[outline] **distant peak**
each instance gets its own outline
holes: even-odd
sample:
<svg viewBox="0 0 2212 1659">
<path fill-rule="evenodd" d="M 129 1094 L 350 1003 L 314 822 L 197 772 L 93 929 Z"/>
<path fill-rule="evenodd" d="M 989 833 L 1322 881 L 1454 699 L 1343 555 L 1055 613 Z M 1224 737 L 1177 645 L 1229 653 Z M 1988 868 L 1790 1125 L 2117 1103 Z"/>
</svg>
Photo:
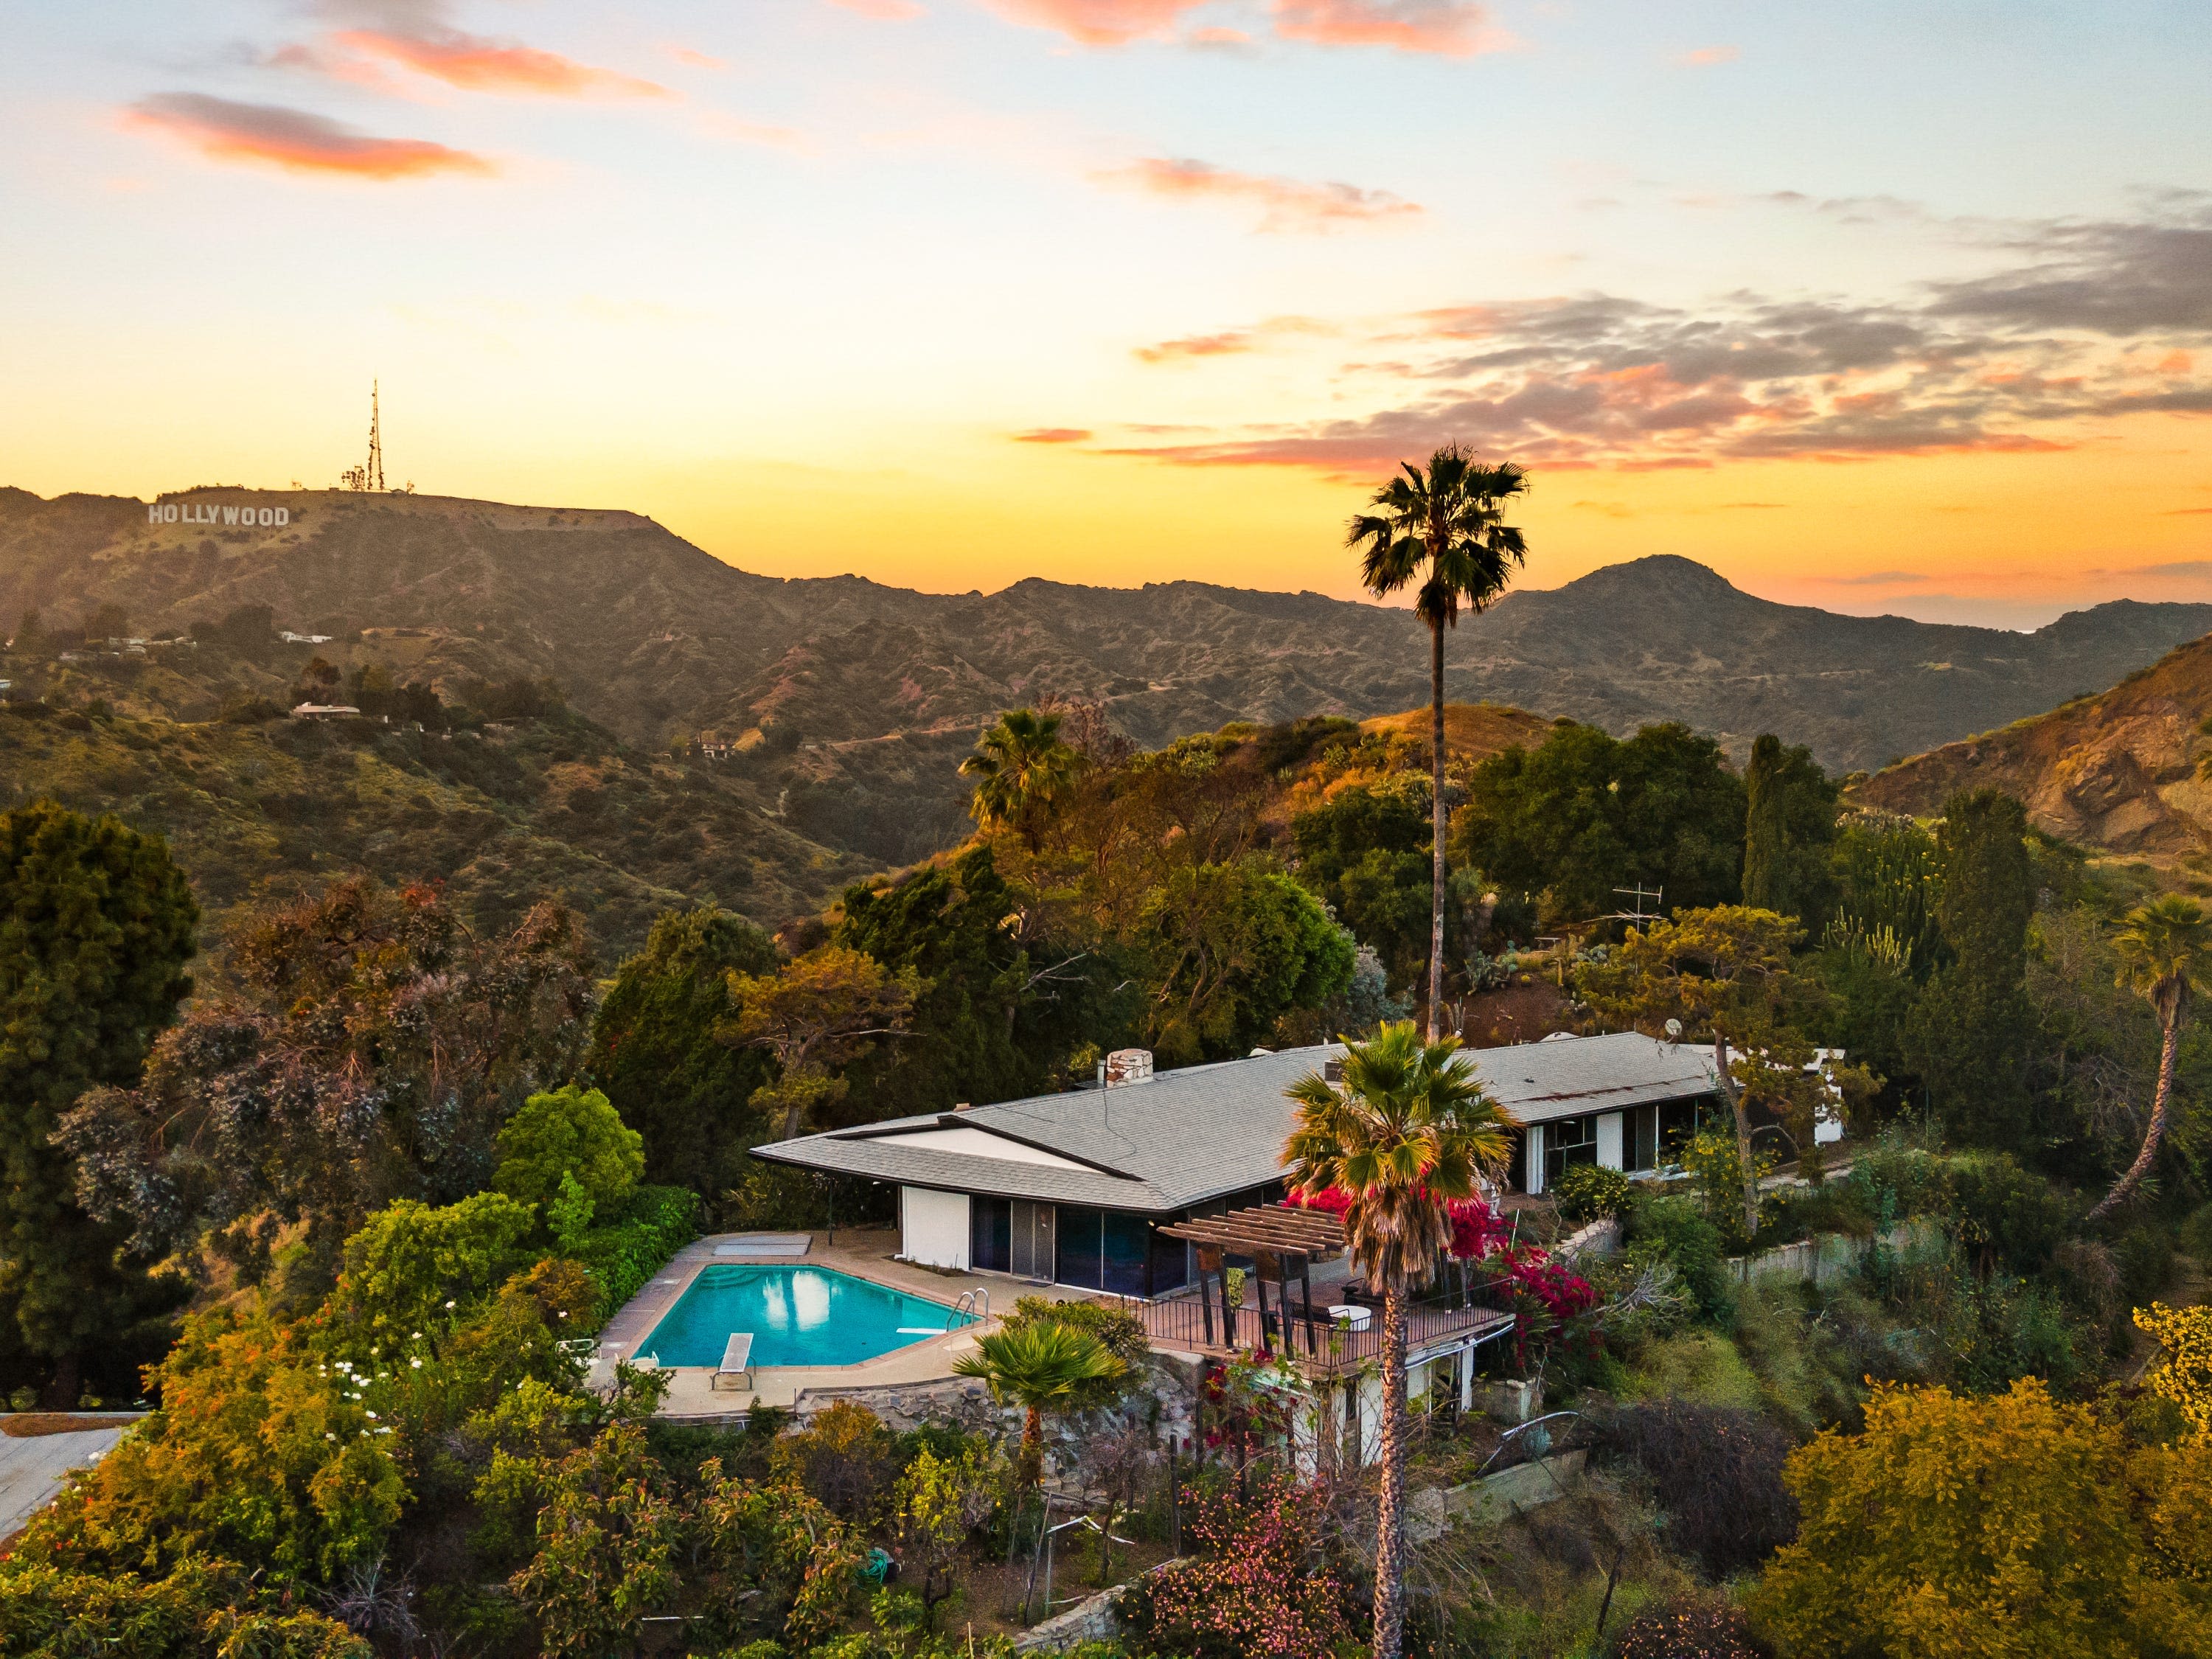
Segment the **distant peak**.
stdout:
<svg viewBox="0 0 2212 1659">
<path fill-rule="evenodd" d="M 1740 595 L 1741 592 L 1714 569 L 1690 558 L 1674 555 L 1654 555 L 1601 568 L 1564 585 L 1565 589 L 1600 589 L 1633 586 L 1665 594 L 1708 596 Z"/>
</svg>

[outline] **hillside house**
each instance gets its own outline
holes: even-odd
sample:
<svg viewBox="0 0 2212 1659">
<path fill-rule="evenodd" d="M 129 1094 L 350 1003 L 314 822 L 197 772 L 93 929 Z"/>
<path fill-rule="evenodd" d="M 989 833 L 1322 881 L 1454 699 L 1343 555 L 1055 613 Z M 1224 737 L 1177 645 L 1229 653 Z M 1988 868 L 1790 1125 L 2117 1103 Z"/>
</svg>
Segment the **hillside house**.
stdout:
<svg viewBox="0 0 2212 1659">
<path fill-rule="evenodd" d="M 1128 1060 L 1117 1066 L 1104 1086 L 831 1131 L 756 1147 L 760 1158 L 896 1186 L 902 1257 L 922 1264 L 1157 1299 L 1194 1283 L 1195 1249 L 1161 1231 L 1191 1219 L 1271 1202 L 1282 1195 L 1280 1156 L 1294 1116 L 1285 1091 L 1307 1072 L 1328 1069 L 1342 1048 L 1328 1045 L 1157 1073 Z M 1708 1053 L 1624 1032 L 1468 1051 L 1489 1093 L 1521 1121 L 1506 1185 L 1538 1194 L 1569 1164 L 1590 1162 L 1635 1172 L 1656 1170 L 1716 1097 Z"/>
</svg>

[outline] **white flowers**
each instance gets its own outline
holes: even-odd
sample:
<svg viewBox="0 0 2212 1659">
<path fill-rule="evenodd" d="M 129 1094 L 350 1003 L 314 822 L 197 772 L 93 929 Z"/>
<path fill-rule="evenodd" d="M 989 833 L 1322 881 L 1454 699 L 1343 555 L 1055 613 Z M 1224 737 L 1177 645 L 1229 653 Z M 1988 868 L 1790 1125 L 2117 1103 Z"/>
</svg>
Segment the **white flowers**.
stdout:
<svg viewBox="0 0 2212 1659">
<path fill-rule="evenodd" d="M 444 1304 L 444 1307 L 448 1310 L 452 1310 L 457 1306 L 457 1303 L 453 1300 L 449 1299 Z"/>
<path fill-rule="evenodd" d="M 411 1369 L 420 1369 L 423 1364 L 420 1358 L 413 1358 L 410 1362 Z"/>
</svg>

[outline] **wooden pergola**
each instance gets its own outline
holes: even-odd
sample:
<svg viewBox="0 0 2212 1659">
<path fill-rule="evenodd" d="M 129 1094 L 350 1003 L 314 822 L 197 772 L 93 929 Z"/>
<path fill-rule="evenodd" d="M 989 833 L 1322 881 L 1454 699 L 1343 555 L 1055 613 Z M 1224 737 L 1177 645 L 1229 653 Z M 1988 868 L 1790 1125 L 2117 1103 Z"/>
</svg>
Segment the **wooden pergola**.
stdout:
<svg viewBox="0 0 2212 1659">
<path fill-rule="evenodd" d="M 1214 1338 L 1215 1285 L 1219 1283 L 1222 1346 L 1233 1349 L 1237 1342 L 1237 1313 L 1228 1303 L 1224 1255 L 1242 1255 L 1253 1261 L 1262 1346 L 1274 1347 L 1279 1332 L 1283 1352 L 1291 1351 L 1293 1311 L 1290 1282 L 1294 1271 L 1299 1291 L 1297 1322 L 1304 1328 L 1309 1354 L 1318 1354 L 1321 1346 L 1316 1322 L 1311 1294 L 1310 1266 L 1316 1261 L 1331 1259 L 1346 1249 L 1346 1237 L 1341 1218 L 1331 1212 L 1271 1203 L 1212 1217 L 1195 1217 L 1158 1231 L 1196 1245 L 1206 1338 L 1210 1346 Z M 1270 1309 L 1267 1286 L 1272 1279 L 1276 1287 L 1274 1307 Z"/>
</svg>

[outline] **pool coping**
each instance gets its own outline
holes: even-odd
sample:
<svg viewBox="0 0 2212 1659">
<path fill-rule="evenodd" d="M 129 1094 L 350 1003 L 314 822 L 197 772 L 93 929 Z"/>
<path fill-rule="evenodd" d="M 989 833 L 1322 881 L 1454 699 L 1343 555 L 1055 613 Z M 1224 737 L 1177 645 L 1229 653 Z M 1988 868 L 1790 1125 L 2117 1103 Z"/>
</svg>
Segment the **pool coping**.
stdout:
<svg viewBox="0 0 2212 1659">
<path fill-rule="evenodd" d="M 911 1280 L 934 1274 L 888 1260 L 875 1263 L 850 1246 L 818 1249 L 819 1234 L 808 1233 L 809 1249 L 805 1254 L 718 1258 L 715 1246 L 777 1237 L 778 1233 L 757 1231 L 707 1235 L 682 1248 L 601 1329 L 586 1386 L 602 1390 L 613 1387 L 615 1363 L 631 1358 L 705 1267 L 714 1265 L 815 1266 L 953 1310 L 959 1297 Z M 754 1389 L 717 1392 L 709 1388 L 716 1366 L 661 1366 L 672 1381 L 660 1414 L 669 1416 L 743 1416 L 757 1402 L 789 1407 L 809 1388 L 902 1384 L 951 1377 L 952 1360 L 974 1346 L 975 1338 L 998 1322 L 996 1309 L 990 1318 L 938 1336 L 922 1338 L 869 1359 L 842 1366 L 756 1367 Z M 863 1231 L 847 1237 L 883 1243 L 883 1237 Z M 959 1289 L 971 1288 L 963 1274 Z"/>
</svg>

